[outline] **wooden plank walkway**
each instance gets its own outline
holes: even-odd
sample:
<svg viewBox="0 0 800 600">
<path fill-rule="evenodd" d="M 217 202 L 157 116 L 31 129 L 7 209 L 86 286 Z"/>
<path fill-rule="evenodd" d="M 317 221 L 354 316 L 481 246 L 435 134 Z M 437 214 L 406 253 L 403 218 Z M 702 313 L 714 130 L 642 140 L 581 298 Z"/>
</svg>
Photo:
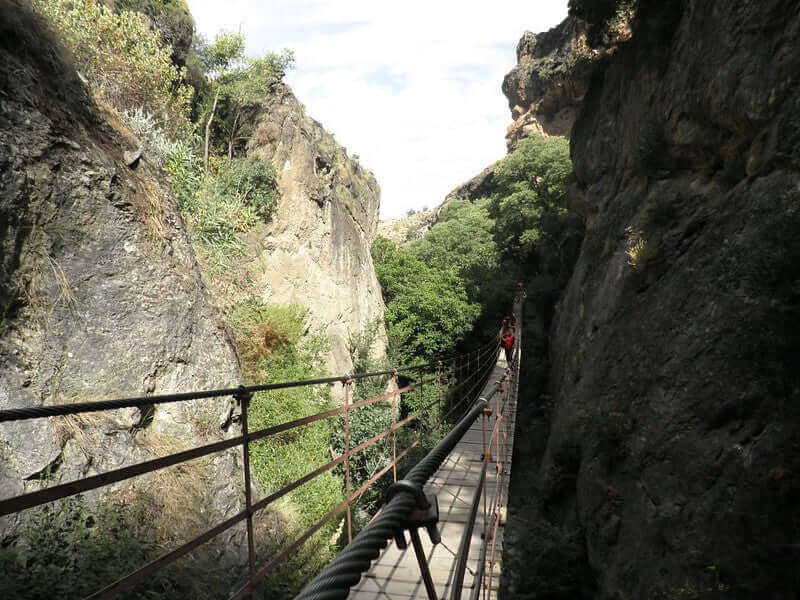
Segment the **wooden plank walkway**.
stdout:
<svg viewBox="0 0 800 600">
<path fill-rule="evenodd" d="M 438 497 L 440 513 L 439 530 L 443 541 L 433 547 L 424 529 L 419 532 L 439 600 L 450 597 L 460 540 L 468 519 L 471 505 L 479 482 L 483 464 L 482 419 L 479 417 L 425 487 L 425 491 Z M 349 598 L 360 600 L 389 600 L 427 599 L 427 595 L 410 539 L 408 549 L 400 550 L 392 541 L 350 593 Z M 504 483 L 501 493 L 502 504 L 500 525 L 497 530 L 495 557 L 491 589 L 480 595 L 481 600 L 496 599 L 501 567 L 504 517 L 510 473 L 517 398 L 510 394 L 506 412 L 508 437 L 503 441 L 506 459 Z M 484 515 L 482 498 L 474 527 L 462 594 L 464 600 L 470 599 L 481 550 Z M 487 471 L 487 516 L 491 527 L 492 517 L 491 503 L 496 493 L 496 463 L 491 461 Z M 487 394 L 494 383 L 504 376 L 507 362 L 501 358 L 497 363 L 482 394 Z M 498 393 L 490 402 L 493 412 L 486 424 L 487 438 L 494 428 L 503 395 Z M 496 459 L 499 453 L 495 451 L 492 458 Z"/>
</svg>

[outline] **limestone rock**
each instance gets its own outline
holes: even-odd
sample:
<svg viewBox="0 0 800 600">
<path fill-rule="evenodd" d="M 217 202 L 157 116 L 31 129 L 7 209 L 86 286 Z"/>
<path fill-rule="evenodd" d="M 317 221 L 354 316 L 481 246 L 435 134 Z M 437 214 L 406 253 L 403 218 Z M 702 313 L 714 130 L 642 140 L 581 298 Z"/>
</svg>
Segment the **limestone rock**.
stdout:
<svg viewBox="0 0 800 600">
<path fill-rule="evenodd" d="M 420 239 L 438 220 L 438 209 L 431 211 L 420 211 L 404 217 L 379 222 L 377 231 L 377 235 L 390 240 L 399 246 Z"/>
<path fill-rule="evenodd" d="M 383 319 L 384 307 L 380 288 L 375 275 L 370 250 L 376 232 L 379 208 L 379 190 L 375 177 L 346 152 L 320 124 L 310 118 L 287 86 L 279 84 L 272 91 L 254 120 L 255 130 L 248 144 L 247 155 L 271 162 L 279 176 L 280 200 L 275 212 L 262 233 L 250 236 L 248 252 L 251 261 L 248 273 L 252 283 L 239 293 L 257 295 L 266 302 L 301 305 L 309 310 L 309 326 L 324 330 L 333 344 L 326 365 L 332 374 L 350 373 L 353 367 L 349 347 L 350 336 L 361 331 L 369 324 L 378 322 L 377 338 L 373 350 L 376 357 L 384 355 L 386 340 Z"/>
<path fill-rule="evenodd" d="M 517 45 L 517 64 L 504 78 L 502 89 L 508 100 L 514 122 L 507 129 L 506 137 L 508 150 L 512 152 L 520 139 L 533 135 L 569 137 L 572 127 L 594 75 L 602 66 L 631 36 L 631 22 L 635 14 L 633 4 L 621 5 L 613 17 L 603 24 L 591 26 L 581 19 L 571 16 L 547 32 L 536 34 L 525 32 Z"/>
</svg>

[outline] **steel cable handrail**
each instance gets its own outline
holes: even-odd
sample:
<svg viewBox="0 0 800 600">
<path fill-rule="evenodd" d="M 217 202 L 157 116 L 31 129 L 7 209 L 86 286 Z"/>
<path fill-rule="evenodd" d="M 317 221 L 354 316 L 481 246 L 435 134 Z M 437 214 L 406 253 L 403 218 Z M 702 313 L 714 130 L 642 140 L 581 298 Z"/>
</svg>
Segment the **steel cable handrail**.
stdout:
<svg viewBox="0 0 800 600">
<path fill-rule="evenodd" d="M 157 396 L 149 396 L 70 405 L 0 410 L 0 422 L 74 414 L 96 410 L 105 410 L 231 395 L 241 402 L 243 431 L 241 435 L 133 465 L 0 501 L 0 516 L 30 508 L 198 458 L 240 446 L 246 450 L 250 443 L 338 415 L 346 415 L 352 410 L 395 398 L 434 382 L 441 382 L 442 372 L 461 376 L 453 392 L 472 383 L 464 398 L 453 406 L 449 412 L 432 427 L 420 432 L 414 441 L 353 494 L 256 573 L 252 571 L 247 583 L 233 598 L 239 598 L 251 592 L 255 584 L 324 525 L 350 507 L 373 484 L 401 461 L 466 400 L 471 398 L 474 390 L 484 379 L 493 366 L 492 362 L 480 364 L 486 356 L 493 352 L 495 357 L 498 350 L 496 338 L 472 351 L 442 360 L 396 369 L 328 378 Z M 334 409 L 252 432 L 246 431 L 246 406 L 253 392 L 274 390 L 325 383 L 341 382 L 348 386 L 357 380 L 381 376 L 419 373 L 430 375 L 435 369 L 436 377 L 426 377 L 388 393 Z M 90 598 L 111 598 L 142 581 L 147 576 L 187 554 L 226 530 L 245 520 L 250 524 L 253 515 L 271 503 L 318 476 L 334 468 L 416 419 L 434 404 L 430 403 L 383 432 L 353 448 L 349 448 L 346 453 L 252 504 L 248 500 L 246 508 L 191 540 L 163 555 L 94 594 Z M 464 361 L 466 359 L 468 372 L 464 377 Z"/>
<path fill-rule="evenodd" d="M 465 415 L 433 450 L 409 472 L 407 478 L 421 486 L 434 472 L 463 435 L 466 419 L 470 418 L 468 427 L 488 400 L 484 396 L 475 402 L 475 389 L 480 390 L 496 363 L 499 348 L 496 337 L 470 352 L 432 360 L 426 363 L 373 372 L 305 380 L 172 394 L 123 398 L 76 404 L 0 410 L 0 422 L 76 414 L 85 412 L 149 406 L 157 404 L 232 396 L 242 404 L 241 435 L 133 465 L 0 501 L 0 516 L 36 506 L 239 446 L 243 447 L 246 463 L 249 444 L 303 426 L 339 415 L 347 416 L 353 410 L 391 399 L 393 403 L 404 394 L 447 377 L 455 377 L 458 382 L 450 393 L 469 387 L 466 392 L 433 426 L 424 426 L 412 443 L 398 454 L 393 451 L 394 459 L 351 494 L 349 488 L 346 499 L 257 572 L 252 567 L 247 583 L 235 593 L 231 600 L 253 593 L 255 584 L 328 522 L 346 510 L 350 513 L 350 505 L 399 462 L 429 434 L 440 427 L 454 412 L 466 404 Z M 396 380 L 401 373 L 405 376 L 422 373 L 422 379 L 385 394 L 298 419 L 252 432 L 247 431 L 246 422 L 247 405 L 253 393 L 322 384 L 343 383 L 348 391 L 353 382 L 369 378 L 391 376 Z M 94 594 L 90 598 L 112 598 L 122 591 L 131 588 L 150 574 L 171 563 L 245 519 L 250 529 L 253 515 L 276 500 L 344 462 L 407 425 L 442 400 L 441 394 L 437 400 L 421 407 L 388 429 L 350 449 L 349 440 L 344 454 L 252 504 L 248 495 L 246 508 L 198 536 Z M 390 501 L 368 527 L 377 522 L 364 539 L 375 535 L 380 529 L 379 519 L 389 519 L 399 506 L 407 517 L 405 494 L 400 493 Z M 340 555 L 364 564 L 364 557 L 348 547 Z M 249 490 L 249 476 L 245 473 L 246 486 Z M 436 377 L 423 377 L 435 371 Z M 248 529 L 248 543 L 253 538 Z M 494 395 L 499 381 L 489 396 Z"/>
</svg>

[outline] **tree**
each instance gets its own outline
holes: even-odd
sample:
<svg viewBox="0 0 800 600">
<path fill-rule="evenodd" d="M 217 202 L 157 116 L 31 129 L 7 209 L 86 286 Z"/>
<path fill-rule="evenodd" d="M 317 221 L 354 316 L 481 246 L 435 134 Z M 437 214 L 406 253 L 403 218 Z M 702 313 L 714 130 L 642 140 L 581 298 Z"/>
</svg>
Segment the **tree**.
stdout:
<svg viewBox="0 0 800 600">
<path fill-rule="evenodd" d="M 521 263 L 530 265 L 529 272 L 550 274 L 560 280 L 569 275 L 582 238 L 583 226 L 578 218 L 569 214 L 566 208 L 566 188 L 572 171 L 568 141 L 562 138 L 529 137 L 521 141 L 514 152 L 501 161 L 495 173 L 498 191 L 491 200 L 490 211 L 496 222 L 495 238 L 505 256 Z"/>
<path fill-rule="evenodd" d="M 456 199 L 447 203 L 438 222 L 426 234 L 422 239 L 410 246 L 411 252 L 428 266 L 441 271 L 452 269 L 472 288 L 479 288 L 499 266 L 499 252 L 493 236 L 494 222 L 489 215 L 486 200 L 472 202 Z"/>
<path fill-rule="evenodd" d="M 463 280 L 451 269 L 443 271 L 429 267 L 408 250 L 396 247 L 390 240 L 378 238 L 373 245 L 372 251 L 378 277 L 387 303 L 386 314 L 390 344 L 403 362 L 411 362 L 418 359 L 427 359 L 451 351 L 471 330 L 481 311 L 480 305 L 470 301 Z"/>
<path fill-rule="evenodd" d="M 241 34 L 227 32 L 218 34 L 213 42 L 209 44 L 201 40 L 195 45 L 195 51 L 206 72 L 209 83 L 210 106 L 207 112 L 204 140 L 204 169 L 208 171 L 208 160 L 211 134 L 214 121 L 218 116 L 218 109 L 225 105 L 221 119 L 226 140 L 229 162 L 233 159 L 233 148 L 245 111 L 256 105 L 267 92 L 270 84 L 281 80 L 286 71 L 294 65 L 294 55 L 291 50 L 285 49 L 279 53 L 269 53 L 263 57 L 251 58 L 245 56 L 245 41 Z"/>
<path fill-rule="evenodd" d="M 488 213 L 489 199 L 472 201 L 456 199 L 447 202 L 442 209 L 437 223 L 419 240 L 407 246 L 411 253 L 433 269 L 440 271 L 452 270 L 462 282 L 470 302 L 482 306 L 481 316 L 472 323 L 472 335 L 483 341 L 495 332 L 499 314 L 508 310 L 513 294 L 514 284 L 517 280 L 518 268 L 508 260 L 504 261 L 494 237 L 496 225 Z"/>
</svg>

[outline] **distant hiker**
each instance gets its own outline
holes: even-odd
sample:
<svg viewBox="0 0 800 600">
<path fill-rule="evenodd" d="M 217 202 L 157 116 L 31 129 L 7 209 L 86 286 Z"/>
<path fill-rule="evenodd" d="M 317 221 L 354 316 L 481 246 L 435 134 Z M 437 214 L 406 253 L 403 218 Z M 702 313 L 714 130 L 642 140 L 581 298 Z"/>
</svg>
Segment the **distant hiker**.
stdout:
<svg viewBox="0 0 800 600">
<path fill-rule="evenodd" d="M 512 318 L 509 316 L 505 316 L 507 317 L 504 317 L 501 323 L 502 329 L 504 332 L 509 330 L 510 326 L 511 328 Z"/>
<path fill-rule="evenodd" d="M 502 335 L 501 343 L 505 351 L 505 356 L 508 363 L 512 362 L 514 353 L 514 349 L 515 337 L 511 331 L 507 331 Z"/>
</svg>

